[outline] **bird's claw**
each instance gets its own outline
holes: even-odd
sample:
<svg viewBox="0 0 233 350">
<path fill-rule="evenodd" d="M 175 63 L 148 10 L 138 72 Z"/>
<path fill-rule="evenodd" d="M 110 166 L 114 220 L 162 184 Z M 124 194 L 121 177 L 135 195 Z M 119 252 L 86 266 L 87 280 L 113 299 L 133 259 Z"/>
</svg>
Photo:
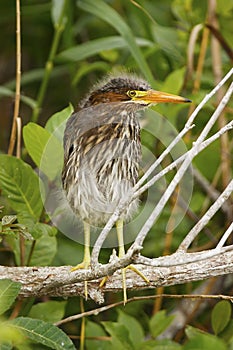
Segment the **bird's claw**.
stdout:
<svg viewBox="0 0 233 350">
<path fill-rule="evenodd" d="M 81 269 L 88 269 L 90 266 L 90 261 L 85 261 L 84 259 L 84 261 L 77 265 L 71 268 L 71 272 Z M 88 290 L 87 281 L 84 281 L 84 292 L 85 300 L 89 299 L 88 298 Z"/>
<path fill-rule="evenodd" d="M 146 283 L 150 284 L 150 282 L 145 275 L 141 272 L 135 267 L 133 265 L 129 265 L 126 267 L 121 269 L 122 277 L 122 281 L 123 297 L 124 305 L 126 304 L 127 300 L 127 296 L 126 279 L 126 270 L 129 269 L 131 270 L 140 276 Z M 110 276 L 105 276 L 101 281 L 99 285 L 99 288 L 102 288 L 106 283 L 109 277 Z"/>
</svg>

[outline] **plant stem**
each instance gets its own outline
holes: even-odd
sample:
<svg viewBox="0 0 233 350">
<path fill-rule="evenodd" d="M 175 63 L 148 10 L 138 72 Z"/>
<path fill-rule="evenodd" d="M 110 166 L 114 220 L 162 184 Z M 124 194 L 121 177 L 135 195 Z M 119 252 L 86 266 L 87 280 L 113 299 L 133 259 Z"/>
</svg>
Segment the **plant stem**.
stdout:
<svg viewBox="0 0 233 350">
<path fill-rule="evenodd" d="M 48 84 L 50 78 L 54 63 L 54 58 L 57 52 L 58 46 L 60 41 L 61 35 L 63 31 L 65 26 L 64 23 L 64 18 L 66 6 L 66 0 L 65 0 L 63 6 L 59 19 L 56 25 L 55 26 L 55 30 L 51 48 L 49 54 L 45 67 L 45 69 L 43 78 L 36 100 L 38 101 L 37 102 L 33 110 L 31 121 L 36 122 L 37 122 L 42 104 L 44 99 Z"/>
<path fill-rule="evenodd" d="M 20 95 L 21 75 L 21 37 L 20 16 L 20 0 L 16 0 L 16 84 L 15 97 L 14 112 L 12 126 L 10 140 L 8 150 L 8 154 L 11 155 L 13 154 L 16 138 L 16 130 L 17 126 L 16 122 L 17 118 L 19 115 Z"/>
</svg>

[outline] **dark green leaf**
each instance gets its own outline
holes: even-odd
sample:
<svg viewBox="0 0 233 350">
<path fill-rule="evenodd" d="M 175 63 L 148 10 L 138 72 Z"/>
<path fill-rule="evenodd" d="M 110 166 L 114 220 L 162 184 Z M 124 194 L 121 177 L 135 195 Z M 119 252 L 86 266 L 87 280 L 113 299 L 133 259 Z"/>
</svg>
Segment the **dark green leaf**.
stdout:
<svg viewBox="0 0 233 350">
<path fill-rule="evenodd" d="M 57 59 L 62 60 L 74 61 L 75 62 L 79 61 L 108 50 L 126 48 L 129 46 L 126 40 L 120 36 L 109 36 L 107 37 L 95 39 L 73 47 L 61 52 L 57 57 Z M 138 46 L 151 46 L 154 44 L 150 41 L 142 38 L 135 38 L 136 42 Z"/>
<path fill-rule="evenodd" d="M 218 334 L 226 327 L 230 320 L 231 316 L 231 305 L 229 301 L 223 300 L 216 304 L 211 314 L 211 321 L 213 330 L 216 335 Z"/>
<path fill-rule="evenodd" d="M 140 349 L 141 347 L 140 343 L 141 344 L 144 338 L 144 333 L 142 328 L 139 322 L 133 317 L 119 310 L 119 312 L 118 323 L 124 325 L 127 329 L 129 333 L 129 337 L 135 348 L 136 349 Z"/>
<path fill-rule="evenodd" d="M 227 350 L 227 346 L 225 344 L 221 339 L 216 336 L 205 333 L 193 327 L 189 326 L 186 330 L 186 333 L 189 339 L 189 341 L 184 345 L 183 350 L 211 350 L 215 349 L 220 350 Z"/>
<path fill-rule="evenodd" d="M 33 253 L 30 259 L 29 266 L 47 266 L 51 264 L 53 260 L 57 250 L 57 241 L 55 236 L 49 236 L 49 231 L 54 228 L 44 224 L 44 228 L 40 231 L 41 237 L 37 238 L 34 246 Z M 8 238 L 8 243 L 14 253 L 17 265 L 21 264 L 20 263 L 20 249 L 19 238 L 17 237 L 13 239 Z M 28 240 L 24 242 L 25 248 L 25 261 L 28 261 L 32 246 L 32 242 Z"/>
<path fill-rule="evenodd" d="M 23 214 L 35 220 L 39 219 L 43 208 L 39 186 L 39 178 L 29 165 L 24 162 L 20 159 L 11 156 L 5 155 L 0 155 L 0 187 L 2 190 L 13 210 L 14 210 L 18 213 Z"/>
<path fill-rule="evenodd" d="M 134 59 L 137 63 L 140 68 L 142 73 L 147 79 L 152 84 L 154 80 L 152 74 L 148 65 L 141 51 L 136 43 L 135 38 L 133 35 L 132 31 L 126 22 L 122 18 L 117 11 L 116 11 L 105 2 L 101 0 L 98 0 L 98 2 L 94 2 L 91 0 L 79 0 L 78 3 L 79 7 L 88 12 L 102 19 L 115 28 L 116 31 L 118 31 L 127 43 L 132 55 Z"/>
<path fill-rule="evenodd" d="M 46 301 L 48 302 L 43 302 L 33 305 L 28 315 L 30 317 L 35 319 L 39 319 L 44 321 L 54 323 L 62 319 L 63 318 L 65 313 L 66 301 Z"/>
<path fill-rule="evenodd" d="M 231 319 L 227 325 L 221 333 L 221 339 L 222 339 L 228 343 L 229 341 L 233 342 L 233 320 L 231 317 Z M 233 350 L 233 347 L 232 348 Z"/>
<path fill-rule="evenodd" d="M 81 65 L 80 66 L 77 71 L 72 81 L 72 85 L 78 85 L 80 80 L 85 76 L 94 71 L 98 71 L 99 70 L 104 72 L 104 73 L 108 72 L 111 68 L 110 69 L 110 65 L 105 62 L 101 61 L 96 61 L 92 63 L 91 62 L 85 63 Z"/>
<path fill-rule="evenodd" d="M 174 71 L 167 76 L 161 87 L 161 90 L 167 92 L 169 92 L 173 94 L 179 94 L 181 89 L 183 85 L 185 72 L 185 68 L 181 68 Z"/>
<path fill-rule="evenodd" d="M 42 235 L 36 242 L 35 248 L 33 252 L 32 258 L 30 262 L 30 266 L 46 266 L 51 264 L 57 250 L 57 242 L 56 237 L 52 237 L 48 235 Z"/>
<path fill-rule="evenodd" d="M 51 237 L 56 235 L 57 231 L 58 230 L 54 227 L 43 223 L 37 222 L 31 229 L 31 233 L 34 238 L 34 239 L 38 239 L 44 235 L 46 235 L 51 236 Z"/>
<path fill-rule="evenodd" d="M 31 340 L 49 347 L 56 350 L 76 350 L 73 344 L 67 335 L 61 330 L 55 326 L 51 324 L 46 322 L 25 317 L 18 317 L 9 323 L 14 325 L 16 329 L 20 330 L 23 334 Z"/>
<path fill-rule="evenodd" d="M 0 350 L 12 350 L 13 348 L 13 346 L 8 343 L 9 344 L 4 343 L 0 343 Z"/>
<path fill-rule="evenodd" d="M 157 25 L 153 25 L 152 30 L 152 34 L 155 40 L 159 45 L 159 47 L 169 55 L 172 59 L 181 60 L 182 60 L 182 58 L 178 45 L 179 41 L 177 33 L 174 29 L 173 27 L 168 27 Z"/>
<path fill-rule="evenodd" d="M 164 339 L 162 340 L 153 340 L 145 341 L 143 344 L 143 350 L 177 350 L 184 349 L 178 344 L 168 339 Z"/>
<path fill-rule="evenodd" d="M 120 325 L 119 323 L 115 322 L 102 322 L 103 325 L 105 329 L 111 336 L 112 337 L 111 342 L 112 346 L 112 350 L 130 350 L 134 349 L 134 347 L 129 337 L 129 333 L 127 329 L 124 325 Z"/>
<path fill-rule="evenodd" d="M 104 330 L 102 326 L 100 325 L 91 321 L 87 319 L 86 322 L 86 332 L 85 334 L 87 338 L 85 343 L 88 350 L 94 350 L 98 349 L 103 350 L 112 350 L 110 339 L 109 341 L 104 341 L 100 339 L 98 341 L 98 337 L 106 337 L 107 335 Z M 88 337 L 96 337 L 96 339 L 88 339 Z"/>
<path fill-rule="evenodd" d="M 21 286 L 21 284 L 17 282 L 14 282 L 8 279 L 1 279 L 0 282 L 0 315 L 1 315 L 7 310 L 8 310 L 15 300 L 20 290 Z"/>
<path fill-rule="evenodd" d="M 21 95 L 20 98 L 22 102 L 23 102 L 30 107 L 33 108 L 36 106 L 36 101 L 29 97 Z M 4 96 L 13 97 L 15 96 L 15 92 L 5 87 L 1 86 L 0 87 L 0 96 Z"/>
<path fill-rule="evenodd" d="M 174 318 L 173 316 L 167 316 L 165 310 L 163 310 L 158 312 L 150 319 L 149 324 L 150 330 L 153 337 L 156 337 L 164 331 L 172 322 Z"/>
</svg>

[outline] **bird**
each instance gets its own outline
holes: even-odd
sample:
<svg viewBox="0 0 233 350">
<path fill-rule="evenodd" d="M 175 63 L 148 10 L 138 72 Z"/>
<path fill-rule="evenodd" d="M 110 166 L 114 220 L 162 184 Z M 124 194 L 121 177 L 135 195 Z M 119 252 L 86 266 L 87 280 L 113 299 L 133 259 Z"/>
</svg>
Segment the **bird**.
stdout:
<svg viewBox="0 0 233 350">
<path fill-rule="evenodd" d="M 154 90 L 148 82 L 134 73 L 119 72 L 109 74 L 96 84 L 80 102 L 76 110 L 67 120 L 63 139 L 64 155 L 64 164 L 62 172 L 62 185 L 67 200 L 73 212 L 83 221 L 84 229 L 84 254 L 83 261 L 71 270 L 88 269 L 91 263 L 90 242 L 91 226 L 103 226 L 111 216 L 122 198 L 131 192 L 138 179 L 141 156 L 140 126 L 138 112 L 158 103 L 186 103 L 191 101 L 186 98 L 168 93 Z M 120 259 L 125 255 L 123 224 L 131 219 L 137 209 L 140 201 L 136 198 L 125 210 L 115 224 L 118 241 L 118 255 Z M 149 282 L 145 276 L 133 266 L 129 265 L 129 267 L 122 269 L 122 285 L 124 302 L 127 302 L 126 279 L 126 269 L 130 268 L 142 277 L 145 281 Z M 84 293 L 87 300 L 89 294 L 86 280 Z"/>
</svg>

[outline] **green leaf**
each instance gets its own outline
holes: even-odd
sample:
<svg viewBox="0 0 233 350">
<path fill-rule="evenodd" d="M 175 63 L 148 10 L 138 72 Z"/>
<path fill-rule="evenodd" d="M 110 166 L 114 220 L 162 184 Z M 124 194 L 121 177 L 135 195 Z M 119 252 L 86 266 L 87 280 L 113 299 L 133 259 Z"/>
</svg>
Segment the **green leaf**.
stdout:
<svg viewBox="0 0 233 350">
<path fill-rule="evenodd" d="M 47 266 L 51 264 L 56 253 L 57 249 L 57 242 L 56 237 L 52 237 L 48 235 L 43 235 L 37 240 L 29 266 Z"/>
<path fill-rule="evenodd" d="M 33 305 L 28 315 L 30 317 L 34 319 L 39 319 L 48 322 L 54 323 L 60 320 L 64 317 L 66 304 L 67 304 L 66 301 L 46 301 L 48 302 L 43 302 Z"/>
<path fill-rule="evenodd" d="M 150 330 L 153 337 L 156 337 L 164 331 L 172 322 L 174 318 L 174 316 L 167 316 L 165 310 L 163 310 L 158 312 L 150 319 L 149 324 Z"/>
<path fill-rule="evenodd" d="M 133 317 L 119 310 L 118 322 L 126 327 L 129 333 L 129 337 L 131 341 L 135 348 L 139 348 L 140 350 L 140 345 L 143 341 L 144 337 L 144 333 L 142 328 L 139 322 Z"/>
<path fill-rule="evenodd" d="M 35 163 L 48 178 L 52 181 L 59 173 L 60 175 L 63 165 L 63 148 L 61 142 L 59 142 L 57 138 L 52 135 L 49 131 L 34 123 L 30 122 L 23 129 L 23 134 L 24 142 L 29 154 Z"/>
<path fill-rule="evenodd" d="M 215 305 L 213 310 L 211 314 L 211 321 L 213 330 L 216 335 L 218 334 L 226 327 L 230 320 L 231 316 L 231 306 L 230 302 L 226 300 L 222 300 Z"/>
<path fill-rule="evenodd" d="M 178 39 L 177 31 L 175 31 L 173 27 L 168 27 L 162 26 L 157 24 L 152 26 L 152 34 L 154 38 L 154 40 L 158 43 L 160 48 L 168 54 L 174 61 L 174 59 L 182 61 L 182 57 L 178 46 L 179 42 L 179 37 Z"/>
<path fill-rule="evenodd" d="M 183 84 L 185 71 L 185 68 L 181 68 L 179 69 L 178 69 L 169 74 L 163 83 L 161 87 L 161 90 L 167 92 L 169 92 L 173 94 L 179 94 Z"/>
<path fill-rule="evenodd" d="M 41 236 L 38 238 L 36 240 L 32 255 L 28 266 L 47 266 L 51 264 L 57 251 L 57 241 L 56 237 L 49 235 L 51 229 L 54 230 L 51 226 L 43 224 L 44 226 L 40 232 Z M 20 249 L 19 238 L 17 237 L 13 239 L 8 238 L 8 243 L 14 253 L 17 265 L 21 264 L 20 263 Z M 25 249 L 25 261 L 28 261 L 32 246 L 32 242 L 28 241 L 24 241 Z M 35 233 L 32 231 L 33 235 Z"/>
<path fill-rule="evenodd" d="M 231 17 L 231 16 L 233 8 L 233 1 L 227 1 L 227 2 L 223 0 L 218 0 L 216 3 L 217 8 L 216 11 L 218 15 L 222 15 L 223 16 L 232 18 Z"/>
<path fill-rule="evenodd" d="M 105 2 L 101 0 L 94 2 L 91 0 L 84 0 L 86 1 L 80 0 L 82 1 L 78 1 L 78 6 L 82 9 L 100 18 L 106 22 L 110 25 L 115 28 L 116 31 L 120 33 L 120 34 L 124 39 L 127 43 L 129 49 L 134 59 L 137 63 L 139 68 L 140 68 L 142 73 L 151 84 L 154 80 L 150 69 L 141 51 L 136 43 L 135 38 L 130 27 L 128 25 L 122 18 L 117 11 L 116 11 Z"/>
<path fill-rule="evenodd" d="M 98 337 L 106 337 L 106 334 L 102 326 L 98 324 L 87 319 L 86 322 L 86 331 L 85 333 L 86 339 L 85 343 L 88 350 L 94 350 L 98 349 L 105 350 L 112 350 L 110 339 L 109 341 L 98 340 Z M 88 337 L 96 337 L 96 339 L 88 339 Z"/>
<path fill-rule="evenodd" d="M 0 155 L 0 187 L 4 195 L 6 196 L 9 203 L 13 210 L 14 210 L 22 216 L 24 215 L 28 216 L 34 220 L 38 220 L 41 214 L 43 208 L 39 186 L 39 179 L 37 175 L 30 166 L 21 160 L 12 156 L 4 155 Z"/>
<path fill-rule="evenodd" d="M 59 140 L 62 141 L 66 124 L 67 119 L 70 117 L 73 112 L 73 107 L 70 103 L 69 106 L 62 110 L 52 115 L 48 120 L 45 126 L 45 129 L 49 131 L 52 134 Z"/>
<path fill-rule="evenodd" d="M 27 346 L 27 340 L 25 340 L 22 334 L 12 325 L 7 322 L 1 321 L 0 322 L 0 350 L 9 350 L 13 349 L 13 344 L 15 349 L 19 350 L 18 345 L 24 345 L 24 350 L 29 350 Z"/>
<path fill-rule="evenodd" d="M 77 71 L 72 80 L 72 85 L 78 85 L 80 80 L 85 76 L 94 71 L 94 72 L 99 70 L 104 72 L 104 73 L 108 72 L 111 68 L 110 65 L 105 62 L 101 61 L 96 61 L 92 63 L 90 62 L 81 64 L 77 70 Z"/>
<path fill-rule="evenodd" d="M 109 37 L 100 38 L 88 41 L 84 43 L 77 46 L 72 47 L 62 52 L 55 58 L 59 60 L 71 61 L 76 62 L 94 56 L 92 55 L 101 54 L 105 51 L 116 49 L 128 48 L 128 44 L 126 40 L 120 36 L 107 36 Z M 142 38 L 134 38 L 138 46 L 147 46 L 149 47 L 153 45 L 153 42 Z"/>
<path fill-rule="evenodd" d="M 66 334 L 61 330 L 55 326 L 49 323 L 39 320 L 32 319 L 27 317 L 20 317 L 8 322 L 14 325 L 16 329 L 20 330 L 23 334 L 31 340 L 37 342 L 56 350 L 76 350 L 72 342 Z"/>
<path fill-rule="evenodd" d="M 0 282 L 0 315 L 1 315 L 7 310 L 8 310 L 15 300 L 20 290 L 21 286 L 21 284 L 17 282 L 14 282 L 8 279 L 1 279 Z"/>
<path fill-rule="evenodd" d="M 13 348 L 13 346 L 12 345 L 8 343 L 9 344 L 5 343 L 0 343 L 0 350 L 12 350 Z M 1 330 L 0 333 L 1 335 Z"/>
<path fill-rule="evenodd" d="M 231 341 L 232 343 L 233 341 L 233 320 L 231 317 L 231 319 L 227 325 L 221 333 L 221 339 L 222 339 L 228 343 Z"/>
<path fill-rule="evenodd" d="M 36 123 L 30 122 L 23 129 L 23 136 L 25 145 L 29 154 L 37 166 L 40 167 L 41 160 L 45 147 L 48 142 L 49 138 L 51 137 L 51 133 L 46 130 L 42 127 Z"/>
<path fill-rule="evenodd" d="M 153 340 L 145 341 L 143 344 L 143 350 L 177 350 L 184 349 L 178 344 L 168 339 L 163 339 L 161 340 Z"/>
<path fill-rule="evenodd" d="M 38 239 L 44 235 L 46 235 L 51 236 L 51 237 L 56 235 L 57 231 L 57 229 L 53 226 L 48 225 L 43 223 L 37 222 L 31 229 L 31 233 L 34 238 L 34 239 Z"/>
<path fill-rule="evenodd" d="M 112 350 L 130 350 L 134 349 L 134 347 L 129 337 L 129 334 L 128 330 L 125 326 L 120 324 L 116 322 L 112 322 L 108 321 L 109 322 L 102 322 L 103 325 L 105 329 L 111 336 L 112 337 L 111 342 L 112 346 Z"/>
<path fill-rule="evenodd" d="M 203 349 L 207 350 L 211 350 L 215 349 L 220 350 L 227 350 L 227 346 L 226 345 L 221 339 L 216 336 L 205 333 L 193 327 L 189 326 L 186 329 L 186 333 L 189 339 L 189 341 L 184 345 L 182 349 L 185 350 L 203 350 Z"/>
</svg>

